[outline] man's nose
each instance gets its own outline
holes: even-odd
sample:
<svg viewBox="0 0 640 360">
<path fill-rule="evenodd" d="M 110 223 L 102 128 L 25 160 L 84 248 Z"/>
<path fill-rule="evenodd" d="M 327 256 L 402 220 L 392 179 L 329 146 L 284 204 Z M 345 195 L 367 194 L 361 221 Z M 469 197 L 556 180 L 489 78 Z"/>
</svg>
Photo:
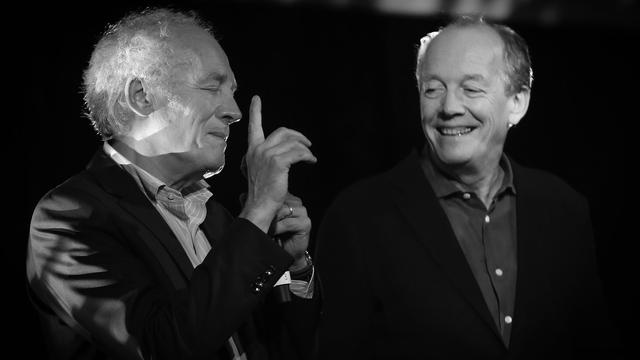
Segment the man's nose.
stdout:
<svg viewBox="0 0 640 360">
<path fill-rule="evenodd" d="M 463 102 L 459 97 L 455 90 L 451 89 L 444 94 L 442 99 L 441 108 L 441 113 L 443 118 L 446 119 L 452 118 L 461 115 L 465 114 L 465 108 Z"/>
<path fill-rule="evenodd" d="M 241 120 L 242 114 L 235 100 L 236 99 L 231 98 L 231 99 L 227 101 L 219 106 L 216 112 L 216 116 L 223 121 L 228 125 L 230 125 Z"/>
</svg>

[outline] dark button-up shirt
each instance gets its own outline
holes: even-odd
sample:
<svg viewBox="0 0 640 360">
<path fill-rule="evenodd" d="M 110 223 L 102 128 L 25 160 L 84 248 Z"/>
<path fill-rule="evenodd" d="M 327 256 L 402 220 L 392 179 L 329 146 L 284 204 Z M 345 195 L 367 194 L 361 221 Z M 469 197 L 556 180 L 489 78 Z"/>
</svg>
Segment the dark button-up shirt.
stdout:
<svg viewBox="0 0 640 360">
<path fill-rule="evenodd" d="M 508 347 L 513 319 L 515 297 L 517 265 L 516 252 L 516 192 L 512 182 L 513 176 L 511 166 L 507 156 L 503 155 L 499 164 L 504 174 L 501 186 L 488 207 L 473 193 L 466 190 L 443 173 L 428 159 L 423 162 L 423 170 L 449 220 L 458 242 L 481 291 L 489 311 L 496 324 L 504 342 Z M 425 153 L 425 158 L 430 157 Z"/>
</svg>

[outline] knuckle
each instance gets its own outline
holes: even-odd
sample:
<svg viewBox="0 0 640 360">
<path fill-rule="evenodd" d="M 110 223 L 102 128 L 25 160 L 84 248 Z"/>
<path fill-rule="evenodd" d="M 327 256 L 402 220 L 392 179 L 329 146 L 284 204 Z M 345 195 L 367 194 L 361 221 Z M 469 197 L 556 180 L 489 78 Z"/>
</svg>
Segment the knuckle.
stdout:
<svg viewBox="0 0 640 360">
<path fill-rule="evenodd" d="M 273 133 L 278 135 L 282 135 L 288 132 L 289 130 L 288 128 L 284 127 L 278 127 Z"/>
<path fill-rule="evenodd" d="M 263 156 L 266 158 L 274 158 L 276 154 L 275 155 L 275 151 L 271 148 L 269 149 L 262 149 Z"/>
<path fill-rule="evenodd" d="M 274 164 L 279 167 L 283 168 L 287 166 L 288 165 L 288 161 L 286 157 L 281 154 L 276 154 L 278 155 L 275 155 L 271 158 Z"/>
<path fill-rule="evenodd" d="M 310 152 L 309 148 L 304 144 L 298 141 L 297 144 L 297 146 L 301 151 L 306 152 Z"/>
<path fill-rule="evenodd" d="M 291 230 L 293 224 L 292 223 L 290 219 L 284 219 L 279 223 L 281 223 L 282 231 L 283 232 Z"/>
</svg>

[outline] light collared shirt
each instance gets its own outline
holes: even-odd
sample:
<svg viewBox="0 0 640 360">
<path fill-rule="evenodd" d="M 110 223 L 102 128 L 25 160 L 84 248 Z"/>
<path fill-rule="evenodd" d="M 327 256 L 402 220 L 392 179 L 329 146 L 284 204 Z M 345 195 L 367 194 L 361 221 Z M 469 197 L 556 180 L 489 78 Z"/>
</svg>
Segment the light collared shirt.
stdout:
<svg viewBox="0 0 640 360">
<path fill-rule="evenodd" d="M 126 171 L 130 174 L 151 203 L 157 210 L 171 229 L 182 246 L 191 262 L 193 267 L 199 266 L 211 249 L 211 245 L 200 227 L 206 216 L 206 203 L 213 194 L 208 190 L 209 185 L 206 181 L 201 180 L 180 191 L 173 189 L 140 167 L 132 163 L 105 141 L 104 144 L 104 152 L 109 156 Z M 312 267 L 312 273 L 308 282 L 295 278 L 290 280 L 290 291 L 295 295 L 302 298 L 309 299 L 313 297 L 314 281 L 315 275 Z"/>
<path fill-rule="evenodd" d="M 170 187 L 143 169 L 132 163 L 107 143 L 104 142 L 104 151 L 118 164 L 131 175 L 140 188 L 171 229 L 182 246 L 191 262 L 193 268 L 201 263 L 212 248 L 200 226 L 206 217 L 206 202 L 213 194 L 208 190 L 209 185 L 206 181 L 201 180 L 187 187 L 181 192 Z"/>
</svg>

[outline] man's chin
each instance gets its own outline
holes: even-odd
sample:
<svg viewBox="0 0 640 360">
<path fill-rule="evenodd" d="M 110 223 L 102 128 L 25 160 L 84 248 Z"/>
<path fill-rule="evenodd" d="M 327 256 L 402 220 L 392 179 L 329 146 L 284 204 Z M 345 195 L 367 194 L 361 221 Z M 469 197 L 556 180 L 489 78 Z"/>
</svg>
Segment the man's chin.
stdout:
<svg viewBox="0 0 640 360">
<path fill-rule="evenodd" d="M 451 149 L 445 150 L 441 149 L 435 151 L 436 156 L 441 164 L 452 167 L 463 166 L 466 164 L 468 164 L 471 159 L 473 154 L 471 154 L 467 151 L 460 151 L 463 149 Z"/>
<path fill-rule="evenodd" d="M 225 165 L 225 160 L 224 156 L 223 156 L 221 161 L 218 161 L 212 162 L 206 166 L 205 167 L 205 172 L 202 176 L 206 179 L 218 174 L 224 169 Z"/>
<path fill-rule="evenodd" d="M 205 170 L 205 174 L 204 172 L 203 177 L 205 179 L 207 179 L 222 172 L 223 168 L 224 168 L 224 164 L 223 164 L 218 167 L 218 168 L 214 170 L 210 169 Z"/>
</svg>

